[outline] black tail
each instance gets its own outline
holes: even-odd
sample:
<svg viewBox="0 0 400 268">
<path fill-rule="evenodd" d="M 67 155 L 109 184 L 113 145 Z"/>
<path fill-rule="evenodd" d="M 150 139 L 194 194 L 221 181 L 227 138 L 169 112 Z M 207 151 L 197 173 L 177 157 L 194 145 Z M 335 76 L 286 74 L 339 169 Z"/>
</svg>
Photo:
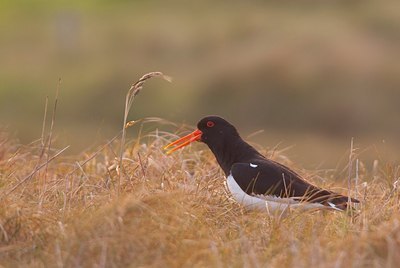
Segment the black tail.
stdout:
<svg viewBox="0 0 400 268">
<path fill-rule="evenodd" d="M 348 196 L 338 195 L 336 193 L 336 196 L 331 196 L 326 199 L 323 204 L 325 205 L 332 206 L 331 204 L 332 204 L 337 208 L 343 210 L 349 209 L 353 209 L 352 204 L 355 203 L 360 203 L 360 201 L 356 199 L 347 197 Z"/>
<path fill-rule="evenodd" d="M 325 190 L 319 189 L 320 190 L 314 189 L 315 190 L 311 191 L 307 194 L 308 196 L 307 201 L 309 202 L 320 203 L 328 207 L 330 207 L 341 210 L 352 209 L 353 209 L 352 204 L 356 203 L 360 203 L 360 201 L 354 198 L 350 198 L 346 196 Z"/>
</svg>

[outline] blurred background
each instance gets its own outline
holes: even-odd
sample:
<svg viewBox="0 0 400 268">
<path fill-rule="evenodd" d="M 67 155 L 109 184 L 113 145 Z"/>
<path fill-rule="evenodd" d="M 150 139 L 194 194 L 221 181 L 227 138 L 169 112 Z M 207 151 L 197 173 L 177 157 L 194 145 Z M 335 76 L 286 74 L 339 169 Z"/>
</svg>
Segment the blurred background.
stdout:
<svg viewBox="0 0 400 268">
<path fill-rule="evenodd" d="M 25 144 L 40 137 L 46 96 L 50 97 L 49 110 L 51 114 L 58 78 L 62 79 L 56 120 L 55 133 L 58 144 L 72 144 L 71 152 L 78 152 L 112 137 L 121 129 L 125 96 L 131 84 L 146 72 L 161 71 L 173 77 L 173 84 L 155 78 L 148 82 L 133 106 L 130 119 L 152 116 L 164 118 L 179 123 L 183 122 L 193 125 L 204 115 L 218 114 L 232 121 L 248 139 L 268 148 L 293 146 L 287 154 L 306 167 L 334 166 L 341 159 L 348 157 L 351 138 L 355 137 L 355 145 L 369 162 L 378 157 L 397 161 L 400 145 L 400 0 L 292 1 L 190 1 L 115 0 L 61 1 L 39 0 L 34 1 L 2 0 L 0 4 L 0 125 L 18 137 Z M 137 134 L 137 127 L 128 130 L 131 137 Z M 156 124 L 147 129 L 165 128 Z"/>
</svg>

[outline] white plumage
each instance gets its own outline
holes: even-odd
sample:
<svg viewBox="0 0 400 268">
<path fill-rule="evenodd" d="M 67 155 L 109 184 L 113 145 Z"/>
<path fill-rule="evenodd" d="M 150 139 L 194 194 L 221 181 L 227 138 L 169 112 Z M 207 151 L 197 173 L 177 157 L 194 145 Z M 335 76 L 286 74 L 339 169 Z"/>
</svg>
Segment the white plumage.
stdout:
<svg viewBox="0 0 400 268">
<path fill-rule="evenodd" d="M 250 195 L 243 191 L 237 183 L 231 173 L 227 178 L 226 184 L 228 189 L 232 195 L 236 202 L 242 205 L 247 209 L 254 210 L 259 210 L 268 212 L 270 214 L 283 214 L 291 209 L 301 210 L 330 209 L 341 210 L 336 208 L 334 204 L 330 204 L 331 208 L 318 203 L 299 202 L 298 199 L 300 198 L 284 198 L 268 195 Z"/>
</svg>

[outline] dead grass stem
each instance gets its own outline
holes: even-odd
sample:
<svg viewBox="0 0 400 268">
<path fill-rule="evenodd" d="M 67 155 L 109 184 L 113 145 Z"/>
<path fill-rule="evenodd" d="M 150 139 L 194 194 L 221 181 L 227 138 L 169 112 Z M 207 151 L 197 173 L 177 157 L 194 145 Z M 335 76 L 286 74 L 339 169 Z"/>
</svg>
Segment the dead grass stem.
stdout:
<svg viewBox="0 0 400 268">
<path fill-rule="evenodd" d="M 126 128 L 129 127 L 127 119 L 133 102 L 135 98 L 140 92 L 143 88 L 144 83 L 149 79 L 155 77 L 160 77 L 167 81 L 172 82 L 171 77 L 167 76 L 160 72 L 152 72 L 144 75 L 136 82 L 130 87 L 126 96 L 125 103 L 124 116 L 122 130 L 122 135 L 120 149 L 119 161 L 119 165 L 121 168 L 121 172 L 119 172 L 118 187 L 118 191 L 119 191 L 121 180 L 121 174 L 124 172 L 122 162 L 124 150 L 126 135 Z M 135 121 L 130 121 L 133 122 Z"/>
<path fill-rule="evenodd" d="M 7 161 L 0 161 L 2 174 L 1 189 L 10 189 L 1 196 L 2 207 L 0 211 L 0 256 L 5 267 L 86 266 L 119 267 L 123 266 L 190 267 L 250 266 L 255 267 L 332 267 L 365 266 L 380 267 L 397 263 L 400 250 L 400 217 L 398 201 L 399 192 L 385 182 L 394 174 L 376 170 L 374 180 L 367 169 L 359 169 L 359 179 L 369 183 L 358 190 L 363 203 L 361 213 L 351 221 L 346 213 L 330 212 L 291 213 L 285 218 L 270 217 L 264 213 L 246 211 L 231 199 L 224 186 L 224 177 L 212 155 L 206 148 L 196 144 L 198 150 L 182 150 L 171 156 L 166 156 L 161 149 L 175 134 L 158 131 L 142 135 L 131 143 L 142 140 L 135 150 L 125 150 L 122 164 L 126 174 L 118 186 L 118 175 L 115 170 L 108 170 L 109 165 L 116 158 L 112 148 L 119 143 L 117 138 L 112 139 L 93 152 L 88 152 L 81 156 L 61 159 L 60 155 L 66 148 L 50 157 L 49 161 L 59 160 L 54 164 L 49 165 L 45 194 L 39 198 L 36 194 L 41 186 L 34 180 L 30 179 L 41 168 L 46 167 L 44 162 L 38 168 L 32 158 L 40 158 L 40 152 L 8 142 L 1 143 L 9 148 L 4 156 Z M 346 181 L 336 182 L 344 188 Z M 30 169 L 34 169 L 28 176 L 23 174 Z M 398 166 L 393 166 L 394 172 L 397 176 Z M 38 202 L 42 202 L 42 208 L 38 210 Z M 282 157 L 276 150 L 275 157 Z"/>
</svg>

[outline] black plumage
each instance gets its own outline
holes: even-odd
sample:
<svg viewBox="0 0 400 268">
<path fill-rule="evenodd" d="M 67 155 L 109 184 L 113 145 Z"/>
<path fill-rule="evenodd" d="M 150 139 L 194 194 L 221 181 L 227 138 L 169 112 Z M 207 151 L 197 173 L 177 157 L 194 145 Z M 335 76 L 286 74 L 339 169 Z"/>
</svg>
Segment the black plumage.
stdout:
<svg viewBox="0 0 400 268">
<path fill-rule="evenodd" d="M 208 146 L 215 156 L 217 161 L 227 177 L 232 176 L 235 181 L 239 186 L 247 195 L 256 197 L 269 196 L 284 198 L 290 198 L 299 202 L 318 203 L 325 206 L 343 210 L 347 208 L 349 200 L 354 203 L 358 203 L 358 200 L 317 187 L 304 180 L 301 176 L 289 168 L 275 161 L 268 159 L 261 154 L 253 147 L 243 140 L 234 126 L 221 117 L 215 116 L 207 116 L 199 121 L 197 130 L 191 134 L 167 146 L 178 145 L 173 151 L 195 140 L 203 142 Z M 180 141 L 187 141 L 180 145 Z"/>
</svg>

